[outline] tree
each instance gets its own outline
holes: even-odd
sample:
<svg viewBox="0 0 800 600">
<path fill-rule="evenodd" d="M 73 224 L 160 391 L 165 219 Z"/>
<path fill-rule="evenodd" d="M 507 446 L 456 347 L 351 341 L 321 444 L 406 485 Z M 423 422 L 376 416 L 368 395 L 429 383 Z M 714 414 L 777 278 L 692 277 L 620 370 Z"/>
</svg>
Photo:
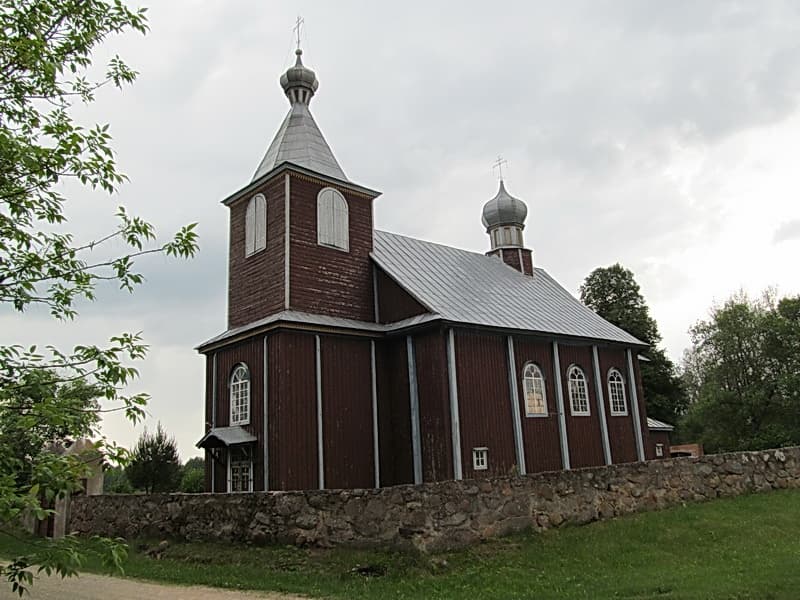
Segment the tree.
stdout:
<svg viewBox="0 0 800 600">
<path fill-rule="evenodd" d="M 180 491 L 186 493 L 200 493 L 205 491 L 205 460 L 201 457 L 193 457 L 186 462 L 182 468 Z"/>
<path fill-rule="evenodd" d="M 123 467 L 116 466 L 106 469 L 104 473 L 103 494 L 130 494 L 134 492 L 133 487 L 127 477 Z"/>
<path fill-rule="evenodd" d="M 135 447 L 132 451 L 130 461 L 125 472 L 128 479 L 134 488 L 142 490 L 148 494 L 158 492 L 171 492 L 176 490 L 180 481 L 181 467 L 175 438 L 167 435 L 159 421 L 155 434 L 148 433 L 147 428 L 140 436 Z"/>
<path fill-rule="evenodd" d="M 79 239 L 68 229 L 63 182 L 72 180 L 86 187 L 112 193 L 126 180 L 115 164 L 108 124 L 85 126 L 73 119 L 75 102 L 90 104 L 99 88 L 131 84 L 137 74 L 118 57 L 112 58 L 104 75 L 96 77 L 92 68 L 93 49 L 113 35 L 129 30 L 147 32 L 146 12 L 129 8 L 121 0 L 0 0 L 0 305 L 19 312 L 38 306 L 46 308 L 56 319 L 75 319 L 78 299 L 94 300 L 96 285 L 102 281 L 116 282 L 123 290 L 132 291 L 144 278 L 135 268 L 136 257 L 151 253 L 190 258 L 198 249 L 193 224 L 182 228 L 169 241 L 158 243 L 153 226 L 119 207 L 117 228 L 95 239 Z M 112 336 L 107 345 L 81 344 L 68 351 L 51 346 L 23 348 L 20 344 L 0 345 L 0 404 L 8 411 L 31 386 L 31 372 L 48 371 L 55 386 L 85 379 L 101 396 L 100 406 L 85 408 L 91 414 L 120 409 L 134 422 L 142 417 L 147 394 L 125 394 L 125 388 L 138 373 L 132 363 L 145 357 L 148 348 L 137 333 L 127 332 Z M 46 515 L 40 502 L 76 489 L 88 470 L 81 457 L 39 453 L 29 465 L 13 454 L 0 452 L 0 528 L 6 528 L 26 510 L 43 519 Z M 33 580 L 32 564 L 42 571 L 73 575 L 82 557 L 70 538 L 55 543 L 32 546 L 31 553 L 0 567 L 0 572 L 21 595 Z M 55 396 L 40 402 L 33 417 L 44 427 L 64 427 L 64 435 L 78 435 L 83 424 L 64 418 L 71 412 Z M 103 558 L 118 569 L 126 551 L 119 543 L 106 539 Z M 124 451 L 110 443 L 101 441 L 104 453 L 111 461 L 124 458 Z M 31 447 L 37 442 L 35 430 L 21 432 Z M 120 253 L 108 247 L 116 239 L 128 248 Z"/>
<path fill-rule="evenodd" d="M 656 321 L 652 318 L 647 305 L 632 272 L 618 263 L 609 267 L 596 269 L 587 276 L 580 288 L 581 301 L 604 318 L 650 346 L 648 350 L 643 353 L 648 360 L 641 363 L 642 383 L 649 416 L 674 424 L 687 408 L 688 400 L 675 366 L 662 348 L 657 347 L 661 340 Z"/>
<path fill-rule="evenodd" d="M 681 437 L 697 439 L 711 452 L 770 448 L 800 443 L 800 312 L 800 297 L 776 299 L 774 293 L 767 291 L 759 300 L 752 300 L 742 293 L 733 296 L 721 306 L 714 307 L 708 320 L 698 322 L 691 330 L 692 346 L 684 356 L 684 378 L 692 400 L 691 407 L 680 425 Z"/>
<path fill-rule="evenodd" d="M 82 378 L 60 383 L 57 374 L 45 369 L 34 369 L 22 374 L 17 385 L 0 389 L 0 452 L 24 467 L 15 471 L 17 486 L 29 485 L 35 476 L 34 467 L 42 462 L 41 454 L 48 451 L 47 445 L 68 443 L 78 438 L 89 436 L 99 420 L 98 399 L 101 393 L 100 389 Z"/>
</svg>

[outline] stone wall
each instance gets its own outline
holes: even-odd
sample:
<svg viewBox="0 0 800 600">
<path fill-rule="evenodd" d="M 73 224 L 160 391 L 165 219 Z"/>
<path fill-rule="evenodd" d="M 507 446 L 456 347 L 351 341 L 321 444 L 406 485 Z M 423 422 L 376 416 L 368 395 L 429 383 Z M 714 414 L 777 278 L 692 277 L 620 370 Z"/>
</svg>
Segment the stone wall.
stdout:
<svg viewBox="0 0 800 600">
<path fill-rule="evenodd" d="M 684 503 L 781 488 L 800 487 L 800 447 L 786 449 L 645 462 L 505 478 L 399 486 L 374 490 L 333 490 L 231 494 L 116 495 L 77 497 L 72 502 L 69 531 L 132 538 L 141 536 L 178 538 L 192 540 L 233 540 L 252 543 L 284 542 L 325 547 L 338 544 L 410 548 L 432 551 L 467 545 L 476 541 L 526 529 L 542 530 L 567 524 L 581 524 L 640 511 L 659 509 Z"/>
</svg>

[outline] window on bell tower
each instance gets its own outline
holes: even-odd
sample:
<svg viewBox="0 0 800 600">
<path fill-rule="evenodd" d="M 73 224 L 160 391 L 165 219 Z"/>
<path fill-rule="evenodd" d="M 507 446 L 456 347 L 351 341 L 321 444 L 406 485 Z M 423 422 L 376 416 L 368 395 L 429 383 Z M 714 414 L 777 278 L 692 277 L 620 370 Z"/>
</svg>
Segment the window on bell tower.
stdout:
<svg viewBox="0 0 800 600">
<path fill-rule="evenodd" d="M 318 245 L 336 248 L 345 251 L 349 251 L 349 215 L 347 202 L 342 194 L 333 188 L 325 188 L 318 194 L 317 205 L 317 225 Z"/>
<path fill-rule="evenodd" d="M 266 248 L 266 230 L 267 214 L 266 199 L 263 194 L 256 194 L 249 202 L 247 206 L 245 220 L 245 255 L 248 256 Z"/>
</svg>

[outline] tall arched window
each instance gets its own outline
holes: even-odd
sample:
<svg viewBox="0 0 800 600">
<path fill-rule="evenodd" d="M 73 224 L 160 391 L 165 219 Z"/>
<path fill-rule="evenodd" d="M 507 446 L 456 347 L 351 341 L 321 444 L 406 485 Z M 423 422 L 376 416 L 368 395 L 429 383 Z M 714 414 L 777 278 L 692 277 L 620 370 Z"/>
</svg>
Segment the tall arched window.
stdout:
<svg viewBox="0 0 800 600">
<path fill-rule="evenodd" d="M 571 413 L 574 416 L 586 416 L 590 415 L 587 387 L 585 375 L 581 368 L 573 364 L 568 371 L 568 385 Z"/>
<path fill-rule="evenodd" d="M 547 411 L 546 394 L 543 374 L 539 366 L 533 363 L 527 363 L 523 369 L 523 388 L 525 403 L 526 416 L 530 417 L 537 416 L 547 416 Z"/>
<path fill-rule="evenodd" d="M 348 205 L 343 195 L 333 188 L 325 188 L 318 194 L 317 205 L 317 224 L 318 244 L 349 251 L 349 220 Z"/>
<path fill-rule="evenodd" d="M 234 369 L 230 379 L 230 425 L 243 425 L 249 423 L 250 403 L 250 381 L 249 370 L 245 364 L 240 363 Z"/>
<path fill-rule="evenodd" d="M 248 256 L 266 248 L 266 226 L 267 220 L 266 209 L 266 197 L 262 194 L 256 194 L 249 202 L 246 210 L 245 229 L 245 255 Z"/>
<path fill-rule="evenodd" d="M 627 415 L 627 404 L 625 392 L 625 382 L 620 372 L 617 369 L 613 368 L 608 371 L 608 389 L 611 414 L 621 416 Z"/>
</svg>

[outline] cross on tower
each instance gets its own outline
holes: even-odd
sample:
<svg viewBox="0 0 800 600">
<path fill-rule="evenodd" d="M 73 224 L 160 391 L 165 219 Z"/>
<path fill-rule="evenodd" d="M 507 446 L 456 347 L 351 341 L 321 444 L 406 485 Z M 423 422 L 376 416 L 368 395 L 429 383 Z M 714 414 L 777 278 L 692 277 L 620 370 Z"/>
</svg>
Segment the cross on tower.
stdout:
<svg viewBox="0 0 800 600">
<path fill-rule="evenodd" d="M 300 49 L 301 41 L 301 27 L 304 23 L 304 19 L 298 15 L 295 26 L 292 30 L 296 32 L 296 39 L 297 49 Z"/>
<path fill-rule="evenodd" d="M 504 159 L 498 155 L 497 160 L 492 164 L 493 170 L 496 169 L 499 171 L 499 178 L 502 182 L 503 178 L 502 169 L 503 165 L 508 165 L 508 161 Z"/>
</svg>

